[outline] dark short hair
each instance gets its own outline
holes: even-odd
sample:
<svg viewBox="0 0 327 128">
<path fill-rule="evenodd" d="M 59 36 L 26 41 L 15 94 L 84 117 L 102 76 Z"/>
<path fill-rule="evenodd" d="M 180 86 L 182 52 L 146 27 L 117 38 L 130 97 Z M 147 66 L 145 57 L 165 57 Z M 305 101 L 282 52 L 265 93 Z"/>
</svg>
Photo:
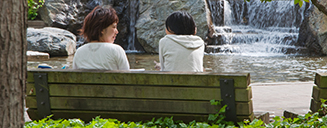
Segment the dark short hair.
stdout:
<svg viewBox="0 0 327 128">
<path fill-rule="evenodd" d="M 119 21 L 119 19 L 117 15 L 115 10 L 110 6 L 102 7 L 104 6 L 97 6 L 85 17 L 82 28 L 79 30 L 81 35 L 88 41 L 98 40 L 99 42 L 99 37 L 103 36 L 102 35 L 101 31 L 109 26 L 114 23 L 118 23 Z"/>
<path fill-rule="evenodd" d="M 166 19 L 165 25 L 166 23 L 166 29 L 171 33 L 178 35 L 193 35 L 195 34 L 195 30 L 196 26 L 192 16 L 187 12 L 183 11 L 177 11 L 173 13 Z"/>
</svg>

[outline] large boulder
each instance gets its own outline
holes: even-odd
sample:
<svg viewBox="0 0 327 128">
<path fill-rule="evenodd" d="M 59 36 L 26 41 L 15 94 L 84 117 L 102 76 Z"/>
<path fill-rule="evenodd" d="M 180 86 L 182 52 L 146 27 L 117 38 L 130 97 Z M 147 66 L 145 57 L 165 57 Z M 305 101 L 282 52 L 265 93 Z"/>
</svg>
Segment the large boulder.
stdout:
<svg viewBox="0 0 327 128">
<path fill-rule="evenodd" d="M 131 9 L 129 5 L 132 5 L 132 7 L 137 6 L 138 3 L 137 0 L 46 0 L 44 5 L 39 11 L 41 19 L 48 25 L 46 26 L 56 27 L 68 30 L 76 35 L 78 35 L 83 23 L 85 17 L 88 13 L 92 11 L 93 8 L 99 5 L 105 5 L 103 6 L 109 5 L 115 8 L 116 11 L 119 18 L 119 22 L 118 27 L 119 33 L 116 38 L 115 43 L 119 44 L 125 49 L 129 49 L 130 46 L 138 50 L 142 51 L 143 49 L 136 39 L 134 46 L 131 46 L 128 39 L 133 35 L 135 39 L 135 30 L 130 30 L 130 26 L 132 17 L 137 18 L 137 13 L 130 13 L 133 12 L 137 12 L 137 10 L 129 10 Z M 81 36 L 77 36 L 78 43 L 78 47 L 84 44 L 85 40 Z M 132 2 L 137 3 L 133 4 Z"/>
<path fill-rule="evenodd" d="M 310 50 L 310 54 L 313 55 L 327 55 L 327 16 L 318 10 L 319 9 L 312 4 L 306 4 L 306 10 L 303 22 L 300 27 L 299 34 L 299 36 L 297 44 L 298 45 L 306 47 Z M 319 0 L 322 5 L 326 7 L 327 7 L 327 1 L 325 0 Z"/>
<path fill-rule="evenodd" d="M 76 51 L 76 36 L 72 33 L 66 30 L 65 30 L 58 28 L 46 27 L 41 29 L 29 28 L 27 30 L 27 46 L 28 50 L 32 51 L 36 51 L 49 53 L 50 56 L 62 56 L 73 55 Z"/>
<path fill-rule="evenodd" d="M 158 45 L 160 39 L 165 36 L 165 20 L 172 12 L 182 10 L 189 12 L 193 17 L 196 23 L 197 27 L 197 35 L 204 39 L 206 38 L 208 29 L 206 13 L 206 4 L 205 0 L 183 0 L 179 1 L 163 0 L 140 0 L 139 9 L 139 17 L 136 23 L 135 27 L 137 31 L 137 38 L 139 42 L 143 47 L 146 52 L 151 53 L 158 53 Z"/>
</svg>

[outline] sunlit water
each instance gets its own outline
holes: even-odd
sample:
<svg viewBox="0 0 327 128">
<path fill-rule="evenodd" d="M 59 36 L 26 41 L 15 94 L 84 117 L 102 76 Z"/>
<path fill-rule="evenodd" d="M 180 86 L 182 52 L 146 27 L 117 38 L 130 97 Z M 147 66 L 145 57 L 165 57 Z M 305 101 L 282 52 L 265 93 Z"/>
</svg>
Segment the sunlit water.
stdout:
<svg viewBox="0 0 327 128">
<path fill-rule="evenodd" d="M 298 82 L 313 81 L 316 72 L 327 72 L 327 57 L 308 57 L 284 56 L 267 55 L 261 57 L 259 53 L 257 56 L 252 55 L 250 56 L 244 55 L 212 54 L 206 54 L 204 58 L 204 67 L 207 72 L 243 72 L 250 73 L 251 83 L 260 83 L 283 82 Z M 154 61 L 159 61 L 157 54 L 127 54 L 130 64 L 131 68 L 136 69 L 143 68 L 148 71 L 155 71 L 154 65 Z M 54 57 L 49 60 L 45 61 L 28 61 L 28 69 L 36 69 L 38 64 L 45 63 L 51 66 L 55 69 L 59 69 L 66 65 L 71 67 L 73 56 L 67 57 Z"/>
</svg>

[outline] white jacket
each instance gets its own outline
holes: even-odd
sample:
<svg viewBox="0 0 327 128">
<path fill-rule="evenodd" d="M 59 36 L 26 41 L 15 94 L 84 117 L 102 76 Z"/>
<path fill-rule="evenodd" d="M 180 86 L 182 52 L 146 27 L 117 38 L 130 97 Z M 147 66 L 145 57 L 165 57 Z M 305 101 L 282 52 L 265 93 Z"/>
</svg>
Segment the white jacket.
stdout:
<svg viewBox="0 0 327 128">
<path fill-rule="evenodd" d="M 110 43 L 102 43 L 98 42 L 100 43 L 89 43 L 84 45 L 77 49 L 77 50 L 74 56 L 73 63 L 73 69 L 94 69 L 113 70 L 129 70 L 130 66 L 125 52 L 124 49 L 120 46 L 116 44 Z"/>
<path fill-rule="evenodd" d="M 199 36 L 193 35 L 166 35 L 166 36 L 159 40 L 159 58 L 161 67 L 161 71 L 182 71 L 199 72 L 203 72 L 203 68 L 204 46 L 204 42 Z"/>
</svg>

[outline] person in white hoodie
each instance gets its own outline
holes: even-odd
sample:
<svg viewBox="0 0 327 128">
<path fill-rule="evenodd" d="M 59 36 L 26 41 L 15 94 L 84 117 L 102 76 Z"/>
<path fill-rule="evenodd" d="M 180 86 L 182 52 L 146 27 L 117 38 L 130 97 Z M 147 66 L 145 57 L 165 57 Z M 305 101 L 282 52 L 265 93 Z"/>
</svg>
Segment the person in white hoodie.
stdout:
<svg viewBox="0 0 327 128">
<path fill-rule="evenodd" d="M 196 33 L 196 26 L 194 21 L 191 15 L 184 11 L 178 11 L 173 13 L 167 18 L 165 23 L 166 27 L 166 33 L 167 35 L 160 39 L 159 44 L 159 55 L 160 65 L 161 71 L 178 71 L 199 72 L 203 72 L 203 68 L 204 46 L 204 41 L 200 37 L 195 35 Z"/>
</svg>

